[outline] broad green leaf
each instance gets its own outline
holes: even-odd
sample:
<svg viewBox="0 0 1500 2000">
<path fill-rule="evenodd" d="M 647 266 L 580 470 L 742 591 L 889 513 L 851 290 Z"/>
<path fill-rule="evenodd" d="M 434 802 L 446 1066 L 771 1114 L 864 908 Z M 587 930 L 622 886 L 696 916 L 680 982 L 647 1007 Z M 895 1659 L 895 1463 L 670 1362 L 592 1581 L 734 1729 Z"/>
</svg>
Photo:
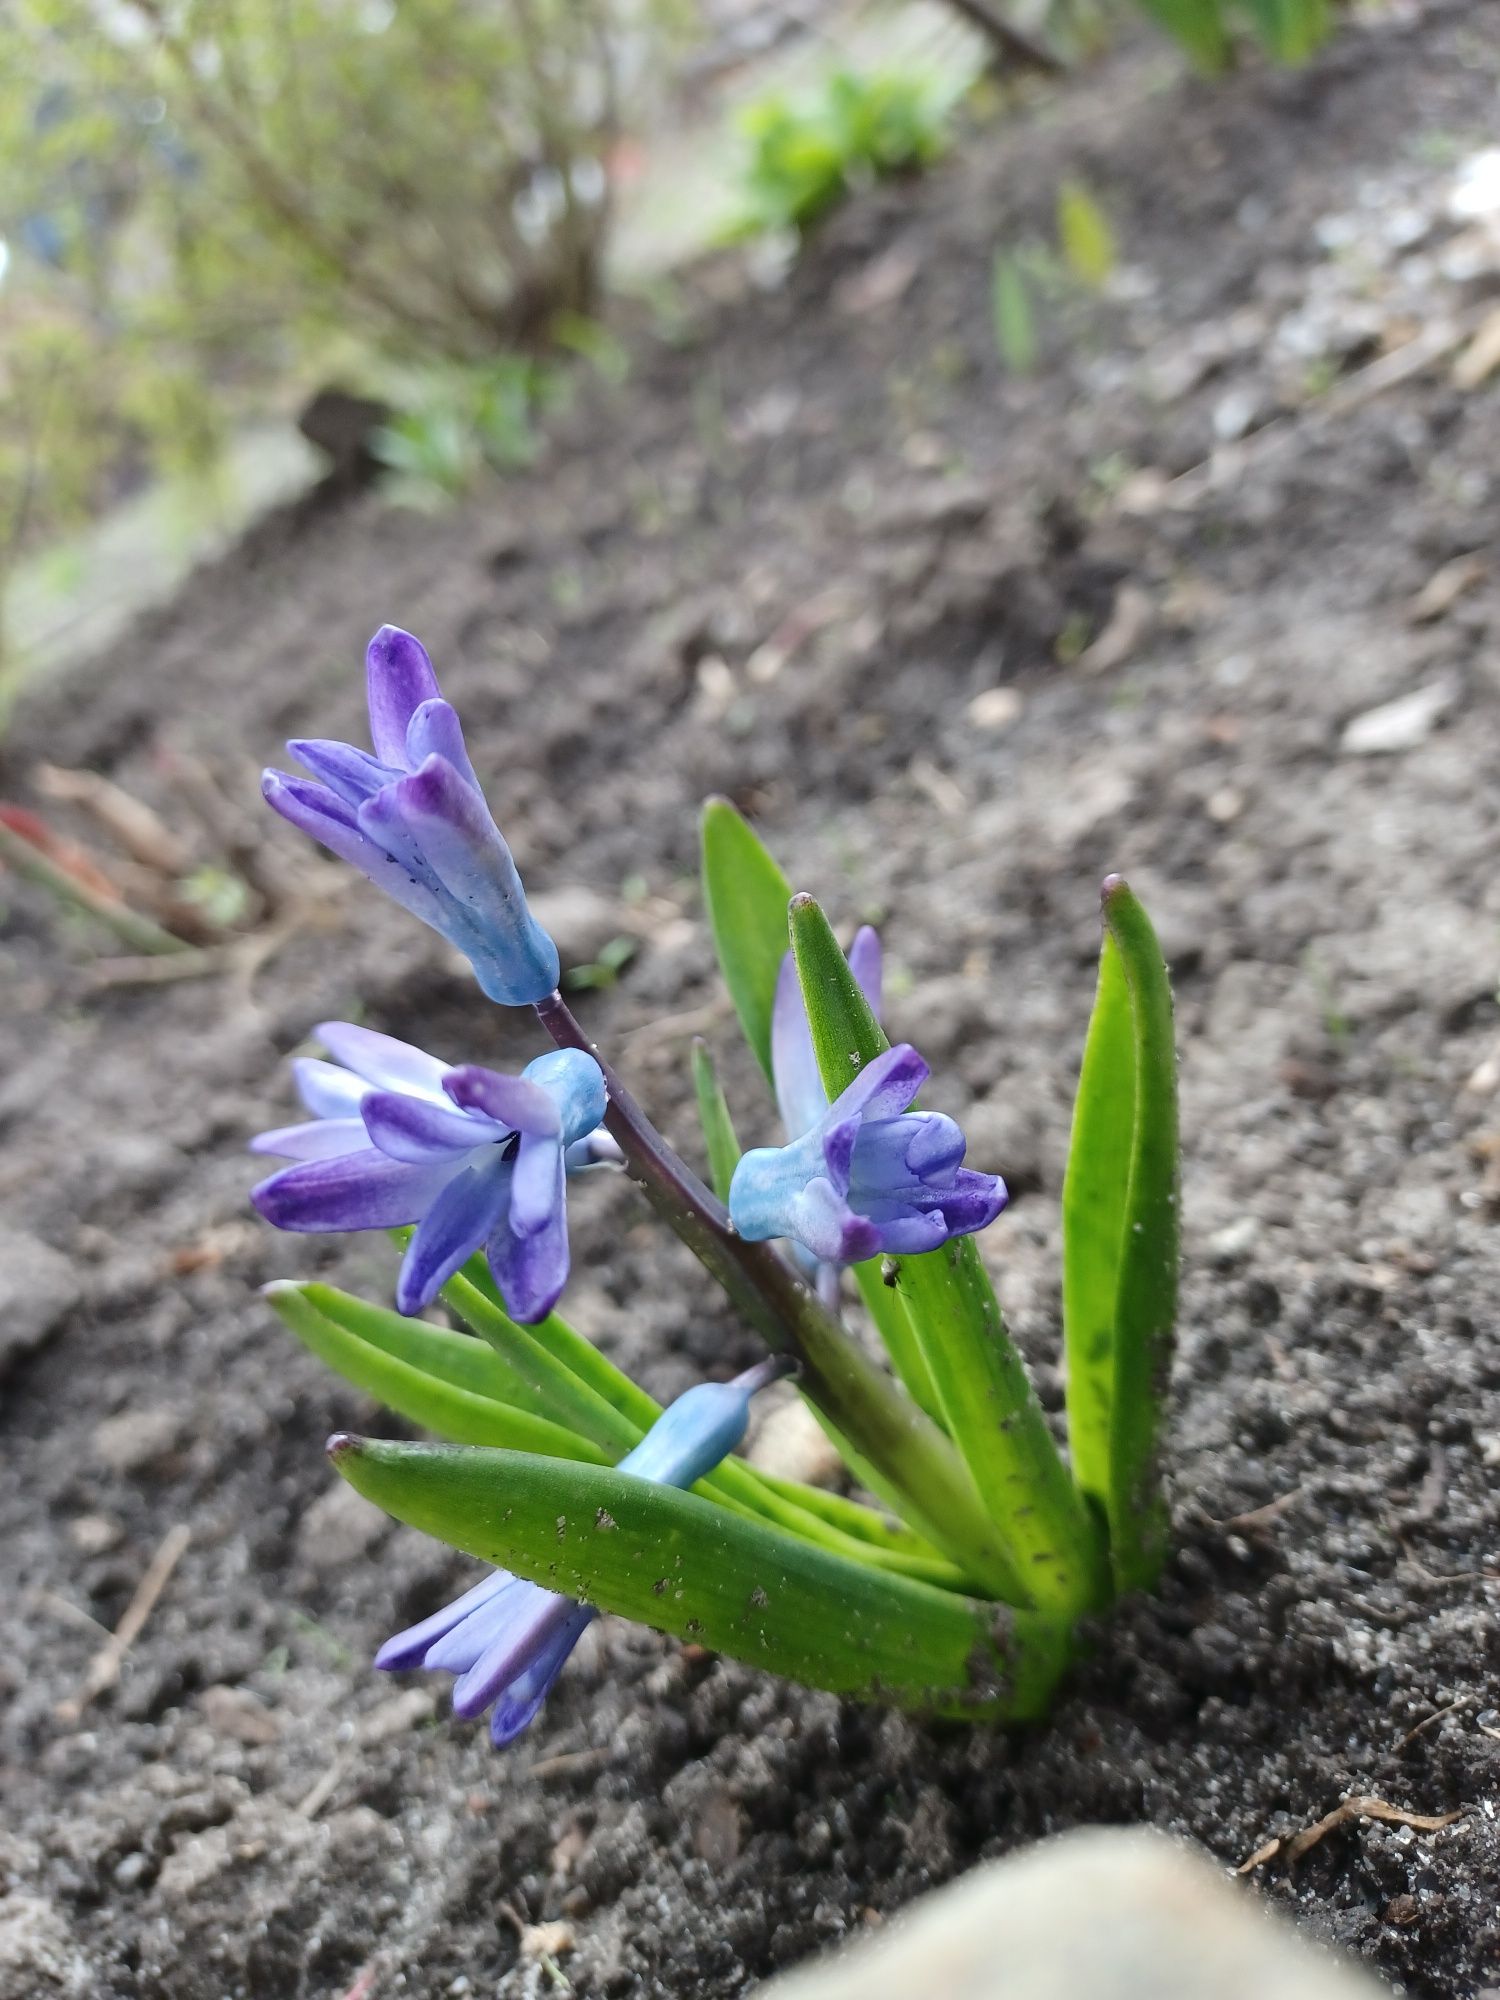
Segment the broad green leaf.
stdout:
<svg viewBox="0 0 1500 2000">
<path fill-rule="evenodd" d="M 1102 1582 L 1100 1550 L 1092 1521 L 1056 1448 L 1020 1356 L 1008 1337 L 995 1295 L 971 1238 L 959 1238 L 935 1252 L 889 1260 L 897 1291 L 946 1426 L 1001 1537 L 1025 1600 L 1070 1616 L 1099 1600 Z M 790 909 L 793 949 L 824 1085 L 832 1098 L 888 1043 L 848 968 L 822 912 L 810 897 L 796 897 Z"/>
<path fill-rule="evenodd" d="M 705 904 L 722 975 L 748 1041 L 769 1082 L 772 1078 L 770 1046 L 771 1018 L 777 979 L 786 950 L 786 914 L 791 891 L 783 874 L 759 838 L 727 800 L 713 799 L 705 806 L 702 819 L 702 869 Z"/>
<path fill-rule="evenodd" d="M 1233 52 L 1223 17 L 1220 0 L 1140 0 L 1144 10 L 1184 48 L 1200 68 L 1209 73 L 1216 73 L 1226 67 Z"/>
<path fill-rule="evenodd" d="M 1030 375 L 1035 368 L 1038 356 L 1038 341 L 1031 293 L 1020 260 L 1002 250 L 996 254 L 992 268 L 991 291 L 992 328 L 997 352 L 1007 368 L 1016 375 Z"/>
<path fill-rule="evenodd" d="M 1113 875 L 1103 886 L 1103 916 L 1119 956 L 1130 1003 L 1135 1057 L 1134 1120 L 1122 1230 L 1115 1317 L 1109 1510 L 1111 1556 L 1119 1591 L 1149 1586 L 1159 1573 L 1169 1527 L 1159 1476 L 1159 1453 L 1176 1320 L 1179 1255 L 1179 1142 L 1172 998 L 1166 965 L 1150 919 L 1123 879 Z"/>
<path fill-rule="evenodd" d="M 482 1560 L 662 1631 L 816 1687 L 938 1715 L 974 1720 L 1026 1718 L 1041 1714 L 1068 1656 L 1068 1631 L 1054 1620 L 997 1607 L 872 1570 L 758 1522 L 729 1515 L 694 1496 L 605 1468 L 586 1468 L 518 1453 L 347 1439 L 335 1443 L 333 1463 L 357 1490 L 402 1520 Z"/>
<path fill-rule="evenodd" d="M 1064 259 L 1071 272 L 1082 284 L 1097 289 L 1105 284 L 1115 268 L 1117 255 L 1114 233 L 1107 217 L 1087 187 L 1075 180 L 1065 180 L 1059 187 L 1057 201 L 1059 239 Z"/>
<path fill-rule="evenodd" d="M 917 1403 L 939 1424 L 944 1423 L 940 1402 L 925 1356 L 910 1323 L 910 1316 L 895 1284 L 898 1267 L 893 1260 L 879 1258 L 854 1266 L 854 1276 L 872 1323 L 900 1378 Z"/>
<path fill-rule="evenodd" d="M 710 1049 L 702 1037 L 694 1039 L 691 1058 L 695 1094 L 707 1153 L 711 1183 L 720 1200 L 727 1203 L 730 1183 L 742 1152 Z"/>
<path fill-rule="evenodd" d="M 1107 1512 L 1110 1481 L 1110 1439 L 1118 1281 L 1135 1121 L 1136 1051 L 1130 996 L 1117 946 L 1106 929 L 1102 946 L 1097 993 L 1086 1040 L 1062 1195 L 1063 1253 L 1063 1311 L 1069 1438 L 1074 1474 L 1085 1493 Z"/>
<path fill-rule="evenodd" d="M 403 1417 L 459 1444 L 490 1445 L 604 1464 L 607 1456 L 585 1438 L 543 1418 L 445 1378 L 434 1364 L 441 1358 L 430 1350 L 419 1360 L 420 1342 L 413 1341 L 413 1359 L 401 1359 L 391 1347 L 362 1338 L 338 1310 L 345 1296 L 325 1288 L 285 1282 L 267 1286 L 265 1295 L 288 1327 L 314 1353 L 348 1381 Z M 441 1330 L 391 1314 L 401 1327 L 441 1336 Z"/>
</svg>

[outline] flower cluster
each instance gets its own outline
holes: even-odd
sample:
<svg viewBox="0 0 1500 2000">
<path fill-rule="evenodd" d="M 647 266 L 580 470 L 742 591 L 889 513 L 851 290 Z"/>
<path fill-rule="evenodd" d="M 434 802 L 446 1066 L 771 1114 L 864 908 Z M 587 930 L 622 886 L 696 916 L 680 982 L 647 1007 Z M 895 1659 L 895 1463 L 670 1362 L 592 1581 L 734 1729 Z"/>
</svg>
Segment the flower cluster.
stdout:
<svg viewBox="0 0 1500 2000">
<path fill-rule="evenodd" d="M 509 1310 L 521 1322 L 536 1322 L 549 1312 L 566 1284 L 569 1262 L 564 1190 L 566 1171 L 590 1164 L 589 1143 L 606 1110 L 604 1083 L 597 1061 L 581 1051 L 559 1050 L 541 1056 L 514 1077 L 474 1065 L 449 1066 L 408 1044 L 349 1023 L 325 1023 L 316 1031 L 336 1062 L 299 1058 L 293 1069 L 312 1122 L 271 1130 L 255 1139 L 251 1150 L 296 1162 L 256 1186 L 251 1198 L 265 1219 L 286 1230 L 319 1233 L 413 1226 L 395 1294 L 399 1311 L 415 1314 L 481 1246 Z"/>
<path fill-rule="evenodd" d="M 311 777 L 265 773 L 264 796 L 283 816 L 354 866 L 459 949 L 491 1000 L 533 1008 L 558 1045 L 512 1075 L 469 1062 L 449 1063 L 401 1040 L 343 1021 L 315 1030 L 328 1058 L 297 1058 L 293 1074 L 309 1119 L 261 1134 L 252 1150 L 286 1162 L 252 1191 L 260 1214 L 290 1232 L 410 1229 L 394 1294 L 400 1315 L 417 1315 L 480 1252 L 510 1317 L 489 1339 L 533 1341 L 529 1360 L 508 1370 L 521 1401 L 500 1415 L 531 1452 L 568 1445 L 548 1480 L 618 1453 L 625 1398 L 601 1387 L 597 1354 L 555 1405 L 546 1400 L 560 1364 L 548 1341 L 579 1341 L 551 1312 L 569 1277 L 568 1177 L 606 1160 L 628 1166 L 703 1263 L 732 1290 L 768 1301 L 760 1325 L 797 1355 L 804 1323 L 822 1346 L 847 1340 L 837 1318 L 841 1270 L 879 1254 L 916 1255 L 987 1226 L 1006 1203 L 1002 1181 L 964 1167 L 965 1138 L 951 1117 L 910 1108 L 929 1070 L 910 1044 L 871 1052 L 831 1103 L 819 1069 L 799 971 L 788 954 L 769 1009 L 768 1060 L 786 1138 L 720 1164 L 728 1211 L 713 1202 L 594 1055 L 560 995 L 558 951 L 531 915 L 511 852 L 489 813 L 454 710 L 443 698 L 426 651 L 409 634 L 384 626 L 367 649 L 367 689 L 372 751 L 332 740 L 296 741 L 287 746 Z M 382 1669 L 425 1667 L 455 1674 L 454 1711 L 471 1716 L 490 1709 L 493 1741 L 506 1744 L 532 1719 L 596 1609 L 507 1570 L 497 1570 L 454 1603 L 389 1640 L 376 1658 Z M 690 1488 L 741 1442 L 753 1393 L 791 1364 L 776 1357 L 724 1384 L 701 1384 L 678 1399 L 619 1461 L 617 1471 L 660 1486 Z M 796 1524 L 818 1546 L 866 1546 L 781 1487 L 763 1492 L 746 1468 L 730 1488 L 738 1512 Z M 975 1488 L 946 1437 L 930 1425 L 929 1457 L 961 1513 L 973 1509 Z M 878 1017 L 881 946 L 867 927 L 856 935 L 847 965 Z M 418 1419 L 459 1397 L 472 1425 L 474 1363 L 461 1357 L 451 1380 L 432 1359 L 449 1402 L 423 1401 Z M 912 1418 L 873 1420 L 874 1451 L 907 1452 Z M 486 1527 L 477 1545 L 521 1552 L 541 1576 L 557 1574 L 526 1538 L 495 1541 Z M 357 1484 L 363 1463 L 359 1440 L 334 1439 L 334 1459 Z M 819 1295 L 795 1280 L 769 1240 L 782 1239 Z M 943 1556 L 924 1542 L 905 1556 L 921 1570 Z M 860 1449 L 858 1406 L 836 1421 Z M 363 1336 L 356 1322 L 337 1351 L 342 1366 Z M 423 1327 L 417 1355 L 454 1337 Z M 554 1509 L 543 1508 L 540 1532 L 550 1542 Z M 855 1371 L 862 1396 L 885 1395 Z M 981 1558 L 1008 1578 L 1014 1566 Z"/>
</svg>

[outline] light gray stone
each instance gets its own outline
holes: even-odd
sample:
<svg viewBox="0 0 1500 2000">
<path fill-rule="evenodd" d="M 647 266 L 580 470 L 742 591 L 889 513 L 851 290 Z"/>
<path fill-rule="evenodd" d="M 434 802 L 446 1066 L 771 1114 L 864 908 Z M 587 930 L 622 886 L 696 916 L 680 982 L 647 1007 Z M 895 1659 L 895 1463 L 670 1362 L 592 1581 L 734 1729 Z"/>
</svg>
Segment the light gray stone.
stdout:
<svg viewBox="0 0 1500 2000">
<path fill-rule="evenodd" d="M 1291 1926 L 1264 1913 L 1252 1889 L 1234 1884 L 1198 1850 L 1156 1832 L 1092 1829 L 1060 1837 L 978 1870 L 916 1903 L 880 1935 L 758 1988 L 758 2000 L 907 2000 L 936 1993 L 946 2000 L 1220 2000 L 1388 2000 L 1388 1995 L 1354 1965 L 1301 1938 Z"/>
<path fill-rule="evenodd" d="M 19 1360 L 41 1346 L 78 1302 L 82 1290 L 69 1260 L 49 1245 L 26 1232 L 0 1228 L 0 1381 Z"/>
</svg>

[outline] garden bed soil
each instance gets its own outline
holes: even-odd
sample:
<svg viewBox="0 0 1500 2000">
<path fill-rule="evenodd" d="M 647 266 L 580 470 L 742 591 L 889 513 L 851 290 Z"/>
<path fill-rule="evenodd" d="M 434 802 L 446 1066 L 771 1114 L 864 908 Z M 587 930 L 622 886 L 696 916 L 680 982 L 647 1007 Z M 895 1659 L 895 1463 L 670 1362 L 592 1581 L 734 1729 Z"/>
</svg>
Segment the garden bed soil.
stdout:
<svg viewBox="0 0 1500 2000">
<path fill-rule="evenodd" d="M 1448 363 L 1377 372 L 1401 327 L 1335 331 L 1287 389 L 1285 320 L 1333 285 L 1347 319 L 1388 296 L 1362 242 L 1433 201 L 1500 115 L 1500 38 L 1480 1 L 1387 9 L 1305 71 L 1198 82 L 1144 39 L 1020 114 L 983 126 L 927 181 L 878 191 L 841 214 L 778 291 L 714 262 L 683 286 L 670 338 L 642 336 L 628 386 L 582 398 L 545 469 L 432 520 L 349 499 L 277 518 L 89 669 L 34 692 L 0 753 L 4 793 L 31 800 L 37 761 L 94 766 L 173 815 L 195 759 L 296 892 L 261 961 L 157 984 L 108 983 L 108 942 L 8 884 L 0 1095 L 7 1293 L 0 1510 L 10 1600 L 0 1728 L 0 1989 L 115 2000 L 548 1993 L 719 1999 L 894 1912 L 975 1860 L 1080 1822 L 1148 1823 L 1192 1836 L 1229 1867 L 1360 1793 L 1455 1822 L 1435 1834 L 1365 1821 L 1252 1872 L 1260 1893 L 1426 2000 L 1474 1995 L 1496 1982 L 1500 1143 L 1498 387 L 1456 388 Z M 1154 911 L 1174 968 L 1183 1063 L 1186 1289 L 1171 1423 L 1176 1549 L 1158 1597 L 1126 1608 L 1043 1728 L 982 1734 L 840 1703 L 609 1619 L 592 1630 L 530 1735 L 500 1756 L 430 1680 L 375 1675 L 374 1646 L 462 1585 L 472 1566 L 357 1502 L 322 1459 L 329 1431 L 395 1427 L 299 1350 L 256 1293 L 273 1275 L 324 1272 L 387 1296 L 388 1246 L 276 1238 L 247 1212 L 244 1137 L 287 1112 L 286 1059 L 319 1019 L 357 1015 L 456 1057 L 506 1063 L 536 1049 L 525 1020 L 489 1010 L 435 940 L 359 884 L 339 888 L 255 802 L 254 770 L 287 734 L 360 734 L 360 649 L 385 617 L 421 632 L 464 714 L 502 824 L 576 961 L 618 934 L 641 940 L 619 984 L 579 1003 L 671 1132 L 690 1149 L 689 1035 L 733 1049 L 694 883 L 696 803 L 728 792 L 842 922 L 880 916 L 895 973 L 889 1020 L 934 1062 L 932 1104 L 966 1113 L 973 1162 L 1005 1172 L 1016 1199 L 984 1242 L 1015 1331 L 1058 1411 L 1058 1186 L 1097 945 L 1097 880 L 1122 868 Z M 659 1395 L 746 1364 L 755 1345 L 619 1182 L 576 1198 L 573 1316 Z M 1113 215 L 1126 268 L 1107 295 L 1047 307 L 1038 372 L 1006 377 L 989 332 L 992 253 L 1048 234 L 1060 179 L 1083 178 Z M 178 1523 L 191 1532 L 117 1679 L 76 1711 L 91 1661 Z M 1426 248 L 1432 316 L 1493 305 L 1499 280 L 1442 273 L 1445 220 Z M 1385 755 L 1359 754 L 1351 718 L 1425 688 Z M 742 1135 L 772 1130 L 749 1064 L 726 1064 Z"/>
</svg>

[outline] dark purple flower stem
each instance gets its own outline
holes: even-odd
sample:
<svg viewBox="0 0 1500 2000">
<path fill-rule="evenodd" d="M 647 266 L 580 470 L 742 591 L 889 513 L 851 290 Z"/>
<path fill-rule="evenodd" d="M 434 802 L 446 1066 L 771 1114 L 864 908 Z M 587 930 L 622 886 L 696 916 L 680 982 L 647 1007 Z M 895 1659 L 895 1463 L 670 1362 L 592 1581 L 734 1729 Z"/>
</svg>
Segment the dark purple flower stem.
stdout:
<svg viewBox="0 0 1500 2000">
<path fill-rule="evenodd" d="M 969 1474 L 948 1438 L 851 1339 L 813 1291 L 770 1244 L 747 1242 L 734 1231 L 725 1207 L 663 1139 L 558 992 L 534 1004 L 539 1021 L 559 1047 L 581 1049 L 599 1061 L 609 1095 L 605 1124 L 623 1152 L 627 1169 L 662 1217 L 719 1283 L 773 1350 L 796 1359 L 801 1389 L 873 1475 L 882 1496 L 898 1505 L 913 1525 L 991 1592 L 1015 1604 L 1029 1600 Z"/>
</svg>

